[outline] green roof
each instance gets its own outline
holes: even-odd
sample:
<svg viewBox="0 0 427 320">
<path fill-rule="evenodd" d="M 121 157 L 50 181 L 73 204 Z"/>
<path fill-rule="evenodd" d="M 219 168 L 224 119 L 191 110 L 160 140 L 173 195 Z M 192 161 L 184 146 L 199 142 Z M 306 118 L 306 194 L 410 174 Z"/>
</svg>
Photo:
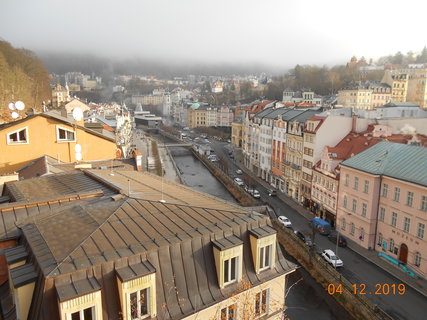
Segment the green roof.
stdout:
<svg viewBox="0 0 427 320">
<path fill-rule="evenodd" d="M 366 150 L 342 162 L 341 166 L 352 168 L 372 174 L 378 175 L 382 175 L 409 182 L 427 187 L 427 148 L 418 146 L 382 141 Z"/>
</svg>

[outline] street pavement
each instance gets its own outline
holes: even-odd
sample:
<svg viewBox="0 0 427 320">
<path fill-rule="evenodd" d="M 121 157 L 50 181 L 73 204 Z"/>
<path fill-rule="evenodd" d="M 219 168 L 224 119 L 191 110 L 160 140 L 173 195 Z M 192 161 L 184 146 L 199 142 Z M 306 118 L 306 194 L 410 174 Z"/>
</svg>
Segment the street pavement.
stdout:
<svg viewBox="0 0 427 320">
<path fill-rule="evenodd" d="M 359 289 L 366 285 L 365 296 L 395 319 L 416 320 L 422 320 L 427 319 L 427 282 L 421 279 L 415 280 L 377 256 L 376 252 L 365 250 L 348 239 L 348 248 L 338 248 L 338 254 L 345 266 L 340 270 L 341 274 Z M 290 219 L 295 230 L 299 230 L 306 234 L 311 234 L 307 221 L 312 218 L 313 214 L 279 191 L 277 197 L 268 197 L 269 184 L 253 175 L 250 171 L 243 166 L 240 150 L 231 148 L 229 144 L 211 139 L 211 146 L 217 155 L 221 155 L 228 162 L 229 172 L 231 177 L 250 175 L 257 183 L 257 189 L 261 195 L 261 201 L 270 205 L 275 211 L 277 216 L 284 215 Z M 388 284 L 389 286 L 401 284 L 405 284 L 406 292 L 402 295 L 390 293 L 386 294 L 374 294 L 380 286 Z M 318 234 L 315 238 L 316 251 L 320 252 L 325 249 L 336 251 L 335 244 L 330 242 L 328 238 Z M 238 169 L 243 170 L 243 175 L 238 175 L 234 172 Z M 230 159 L 228 152 L 233 150 L 234 159 Z"/>
</svg>

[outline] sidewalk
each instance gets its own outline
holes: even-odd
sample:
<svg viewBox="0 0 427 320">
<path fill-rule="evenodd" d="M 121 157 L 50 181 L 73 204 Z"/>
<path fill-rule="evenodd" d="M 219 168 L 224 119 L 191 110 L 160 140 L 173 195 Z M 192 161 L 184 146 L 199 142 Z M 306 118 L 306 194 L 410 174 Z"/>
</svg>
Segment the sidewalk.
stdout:
<svg viewBox="0 0 427 320">
<path fill-rule="evenodd" d="M 358 245 L 352 240 L 348 239 L 347 244 L 350 249 L 361 256 L 361 257 L 387 272 L 398 280 L 403 282 L 427 298 L 427 280 L 421 278 L 415 279 L 409 276 L 409 275 L 392 264 L 383 259 L 378 256 L 378 252 L 373 250 L 368 250 Z M 278 198 L 291 207 L 308 220 L 314 217 L 313 213 L 306 209 L 290 198 L 278 190 L 277 193 Z M 248 169 L 243 165 L 243 161 L 241 161 L 242 154 L 240 149 L 235 149 L 234 154 L 236 162 L 236 165 L 240 166 L 243 171 L 254 179 L 260 184 L 267 188 L 273 188 L 270 184 L 256 176 Z"/>
</svg>

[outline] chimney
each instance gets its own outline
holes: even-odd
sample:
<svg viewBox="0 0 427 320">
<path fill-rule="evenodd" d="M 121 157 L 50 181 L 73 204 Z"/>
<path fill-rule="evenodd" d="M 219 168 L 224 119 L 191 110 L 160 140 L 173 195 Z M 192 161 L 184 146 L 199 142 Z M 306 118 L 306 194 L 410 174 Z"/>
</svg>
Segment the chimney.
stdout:
<svg viewBox="0 0 427 320">
<path fill-rule="evenodd" d="M 352 116 L 352 123 L 351 132 L 356 132 L 357 118 L 357 117 L 354 113 Z"/>
<path fill-rule="evenodd" d="M 67 118 L 67 112 L 65 108 L 61 108 L 60 112 L 61 116 Z"/>
</svg>

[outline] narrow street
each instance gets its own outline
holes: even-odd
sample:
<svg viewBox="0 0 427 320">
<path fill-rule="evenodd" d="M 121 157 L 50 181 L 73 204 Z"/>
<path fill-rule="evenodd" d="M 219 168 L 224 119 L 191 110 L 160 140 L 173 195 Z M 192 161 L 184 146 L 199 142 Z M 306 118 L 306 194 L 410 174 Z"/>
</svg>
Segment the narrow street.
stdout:
<svg viewBox="0 0 427 320">
<path fill-rule="evenodd" d="M 427 309 L 427 298 L 407 285 L 405 295 L 392 294 L 384 295 L 375 295 L 375 284 L 400 284 L 401 282 L 390 274 L 364 258 L 349 248 L 339 248 L 338 254 L 344 263 L 344 268 L 340 271 L 351 283 L 358 285 L 366 285 L 366 296 L 395 319 L 410 320 L 422 320 L 426 318 L 425 313 Z M 261 195 L 261 201 L 270 205 L 275 211 L 277 216 L 284 215 L 290 219 L 294 230 L 298 230 L 309 233 L 308 219 L 302 215 L 296 210 L 287 204 L 278 197 L 272 197 L 268 196 L 268 184 L 252 175 L 257 182 L 257 189 Z M 230 159 L 228 153 L 230 149 L 228 143 L 211 140 L 211 146 L 215 151 L 216 154 L 221 156 L 228 161 L 229 172 L 231 177 L 239 176 L 234 172 L 238 169 L 242 169 L 244 173 L 239 178 L 250 173 L 242 164 L 238 158 Z M 325 236 L 317 235 L 315 239 L 316 250 L 320 252 L 324 249 L 331 249 L 335 251 L 335 244 L 331 243 Z"/>
</svg>

